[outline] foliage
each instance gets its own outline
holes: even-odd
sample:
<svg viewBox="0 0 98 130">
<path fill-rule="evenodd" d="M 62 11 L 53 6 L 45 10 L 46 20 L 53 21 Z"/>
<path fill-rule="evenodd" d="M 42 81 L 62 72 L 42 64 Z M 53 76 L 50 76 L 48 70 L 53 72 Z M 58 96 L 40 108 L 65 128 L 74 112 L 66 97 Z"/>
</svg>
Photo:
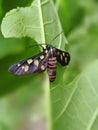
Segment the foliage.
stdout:
<svg viewBox="0 0 98 130">
<path fill-rule="evenodd" d="M 1 95 L 0 104 L 0 129 L 5 130 L 26 129 L 30 130 L 32 129 L 36 130 L 37 127 L 45 129 L 46 125 L 48 126 L 47 130 L 66 130 L 97 130 L 98 128 L 98 87 L 98 82 L 97 78 L 98 72 L 98 43 L 97 45 L 98 39 L 97 35 L 98 33 L 98 19 L 97 15 L 98 9 L 98 1 L 96 0 L 58 0 L 53 1 L 51 0 L 34 0 L 24 1 L 20 0 L 16 1 L 7 0 L 1 0 L 0 5 L 0 15 L 1 29 L 2 35 L 0 32 L 0 68 L 1 72 L 0 83 L 0 97 Z M 64 44 L 68 42 L 67 41 L 64 34 L 57 38 L 52 44 L 58 48 L 69 51 L 71 55 L 71 59 L 70 63 L 68 67 L 63 67 L 58 64 L 56 81 L 49 84 L 48 77 L 46 72 L 42 74 L 33 74 L 21 77 L 15 76 L 8 73 L 7 70 L 10 65 L 18 60 L 22 59 L 35 54 L 41 50 L 37 46 L 29 49 L 24 47 L 37 43 L 49 43 L 56 35 L 62 31 L 62 27 L 67 37 L 69 44 Z"/>
</svg>

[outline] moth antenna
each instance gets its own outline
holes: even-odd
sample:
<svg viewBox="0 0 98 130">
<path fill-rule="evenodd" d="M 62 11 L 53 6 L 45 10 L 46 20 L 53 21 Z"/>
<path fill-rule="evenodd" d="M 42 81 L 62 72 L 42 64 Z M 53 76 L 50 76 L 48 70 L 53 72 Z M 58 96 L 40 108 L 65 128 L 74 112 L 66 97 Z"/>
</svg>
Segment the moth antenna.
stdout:
<svg viewBox="0 0 98 130">
<path fill-rule="evenodd" d="M 30 48 L 34 46 L 39 46 L 43 48 L 44 49 L 43 45 L 46 46 L 46 45 L 47 44 L 43 43 L 39 44 L 41 43 L 37 44 L 36 42 L 36 44 L 28 46 L 25 48 Z M 50 42 L 50 44 L 60 35 L 65 32 L 62 32 L 64 31 L 61 32 L 54 37 Z"/>
<path fill-rule="evenodd" d="M 51 40 L 50 44 L 60 35 L 65 32 L 62 32 L 64 31 L 61 32 L 58 34 Z"/>
<path fill-rule="evenodd" d="M 44 42 L 43 44 L 36 44 L 28 46 L 25 48 L 30 48 L 36 46 L 41 46 L 43 49 L 43 46 L 41 45 L 46 45 Z"/>
</svg>

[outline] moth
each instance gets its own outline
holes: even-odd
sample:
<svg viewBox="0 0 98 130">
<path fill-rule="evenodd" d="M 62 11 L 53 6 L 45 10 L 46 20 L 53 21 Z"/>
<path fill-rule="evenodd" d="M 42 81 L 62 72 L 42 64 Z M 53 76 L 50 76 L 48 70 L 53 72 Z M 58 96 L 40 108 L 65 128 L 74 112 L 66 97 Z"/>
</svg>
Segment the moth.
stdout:
<svg viewBox="0 0 98 130">
<path fill-rule="evenodd" d="M 43 51 L 38 54 L 28 58 L 20 61 L 10 66 L 9 71 L 10 72 L 16 75 L 23 75 L 32 73 L 37 72 L 42 72 L 46 70 L 47 70 L 49 77 L 49 79 L 51 82 L 55 80 L 56 76 L 56 74 L 57 62 L 58 62 L 63 66 L 65 66 L 69 64 L 70 58 L 70 54 L 67 52 L 61 50 L 54 47 L 50 44 L 45 45 L 45 49 L 41 44 L 38 44 L 42 47 Z M 57 35 L 52 41 L 56 39 L 61 33 Z"/>
</svg>

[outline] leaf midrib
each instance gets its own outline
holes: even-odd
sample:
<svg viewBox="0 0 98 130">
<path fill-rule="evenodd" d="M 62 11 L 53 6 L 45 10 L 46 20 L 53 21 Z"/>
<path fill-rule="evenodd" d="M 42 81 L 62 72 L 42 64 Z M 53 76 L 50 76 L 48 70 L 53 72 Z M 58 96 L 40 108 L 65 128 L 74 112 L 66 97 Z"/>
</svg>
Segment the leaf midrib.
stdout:
<svg viewBox="0 0 98 130">
<path fill-rule="evenodd" d="M 40 19 L 41 24 L 42 28 L 41 26 L 42 38 L 42 42 L 45 43 L 46 43 L 45 40 L 45 31 L 44 24 L 42 11 L 41 0 L 38 0 L 39 10 L 39 11 L 41 18 L 40 16 L 41 21 Z"/>
</svg>

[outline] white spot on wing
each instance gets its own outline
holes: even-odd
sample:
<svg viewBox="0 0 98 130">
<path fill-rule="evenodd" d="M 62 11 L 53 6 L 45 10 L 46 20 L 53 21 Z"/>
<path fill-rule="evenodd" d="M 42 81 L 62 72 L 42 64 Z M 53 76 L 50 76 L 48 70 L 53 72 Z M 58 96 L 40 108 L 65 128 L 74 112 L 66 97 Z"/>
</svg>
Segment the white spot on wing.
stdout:
<svg viewBox="0 0 98 130">
<path fill-rule="evenodd" d="M 48 50 L 45 50 L 45 53 L 48 53 Z"/>
<path fill-rule="evenodd" d="M 65 56 L 65 53 L 63 51 L 62 55 Z"/>
<path fill-rule="evenodd" d="M 34 61 L 32 59 L 28 59 L 27 62 L 29 64 L 30 64 Z"/>
<path fill-rule="evenodd" d="M 18 68 L 21 64 L 17 64 Z"/>
<path fill-rule="evenodd" d="M 41 70 L 44 70 L 45 68 L 45 66 L 43 64 L 41 67 Z"/>
<path fill-rule="evenodd" d="M 44 55 L 43 55 L 39 57 L 41 58 L 39 59 L 44 59 Z"/>
<path fill-rule="evenodd" d="M 67 63 L 67 58 L 65 56 L 65 63 Z"/>
<path fill-rule="evenodd" d="M 68 52 L 66 55 L 67 56 L 69 56 Z"/>
<path fill-rule="evenodd" d="M 27 72 L 29 68 L 29 66 L 27 64 L 24 68 L 24 71 Z"/>
<path fill-rule="evenodd" d="M 61 53 L 60 57 L 61 61 L 63 59 L 62 55 Z"/>
<path fill-rule="evenodd" d="M 39 63 L 37 59 L 35 61 L 34 59 L 34 63 L 38 68 Z"/>
<path fill-rule="evenodd" d="M 22 69 L 24 69 L 24 66 L 22 66 Z"/>
</svg>

